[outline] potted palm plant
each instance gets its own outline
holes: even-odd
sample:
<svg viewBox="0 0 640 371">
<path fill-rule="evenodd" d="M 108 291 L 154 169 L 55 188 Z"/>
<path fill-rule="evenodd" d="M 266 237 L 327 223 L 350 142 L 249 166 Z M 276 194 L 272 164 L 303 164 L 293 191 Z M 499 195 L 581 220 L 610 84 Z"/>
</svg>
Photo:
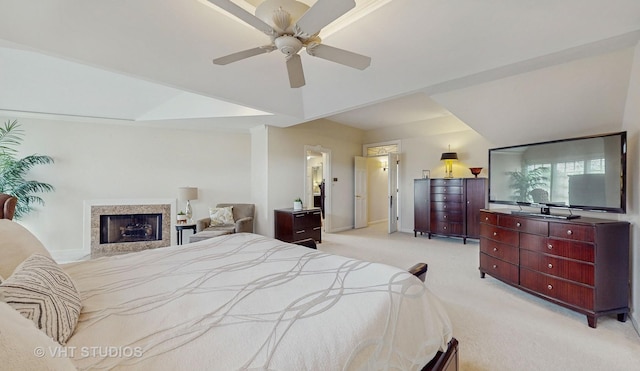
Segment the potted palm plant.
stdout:
<svg viewBox="0 0 640 371">
<path fill-rule="evenodd" d="M 18 151 L 15 147 L 19 146 L 22 142 L 24 133 L 16 120 L 5 122 L 4 126 L 0 127 L 0 193 L 10 194 L 18 199 L 15 212 L 14 218 L 19 220 L 33 210 L 33 204 L 45 205 L 43 199 L 37 195 L 37 193 L 54 191 L 54 187 L 47 183 L 26 179 L 27 174 L 34 166 L 42 164 L 50 164 L 54 162 L 53 158 L 49 156 L 33 154 L 22 158 L 17 157 Z"/>
</svg>

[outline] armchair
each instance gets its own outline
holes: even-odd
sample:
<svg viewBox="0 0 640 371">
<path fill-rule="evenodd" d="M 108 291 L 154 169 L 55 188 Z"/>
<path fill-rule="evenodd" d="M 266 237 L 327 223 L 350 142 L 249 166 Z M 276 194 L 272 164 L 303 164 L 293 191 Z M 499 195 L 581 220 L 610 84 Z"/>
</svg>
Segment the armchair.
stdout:
<svg viewBox="0 0 640 371">
<path fill-rule="evenodd" d="M 17 198 L 13 196 L 6 194 L 0 193 L 0 219 L 9 219 L 9 220 L 13 219 L 17 202 Z"/>
<path fill-rule="evenodd" d="M 204 218 L 197 221 L 196 230 L 197 232 L 208 231 L 225 231 L 229 233 L 239 233 L 244 232 L 253 233 L 254 227 L 255 204 L 227 203 L 216 204 L 217 208 L 232 206 L 233 218 L 236 223 L 219 226 L 211 226 L 211 218 Z"/>
</svg>

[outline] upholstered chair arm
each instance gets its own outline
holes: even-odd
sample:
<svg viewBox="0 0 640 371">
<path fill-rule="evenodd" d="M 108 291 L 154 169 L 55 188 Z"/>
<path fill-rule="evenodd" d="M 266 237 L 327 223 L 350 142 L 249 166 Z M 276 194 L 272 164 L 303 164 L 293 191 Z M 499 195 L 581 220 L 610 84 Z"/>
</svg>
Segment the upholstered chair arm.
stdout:
<svg viewBox="0 0 640 371">
<path fill-rule="evenodd" d="M 211 219 L 209 218 L 198 219 L 196 226 L 196 231 L 199 232 L 209 227 L 210 225 Z"/>
<path fill-rule="evenodd" d="M 236 225 L 235 230 L 236 228 L 236 233 L 240 233 L 244 232 L 249 233 L 253 233 L 253 217 L 244 217 L 244 218 L 237 219 L 235 223 Z"/>
</svg>

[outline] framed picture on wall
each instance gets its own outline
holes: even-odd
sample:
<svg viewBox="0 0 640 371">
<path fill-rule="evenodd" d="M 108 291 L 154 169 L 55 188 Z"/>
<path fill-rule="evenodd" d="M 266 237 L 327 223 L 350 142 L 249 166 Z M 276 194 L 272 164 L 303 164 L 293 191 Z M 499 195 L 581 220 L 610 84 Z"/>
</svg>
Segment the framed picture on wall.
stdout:
<svg viewBox="0 0 640 371">
<path fill-rule="evenodd" d="M 423 179 L 427 179 L 430 178 L 430 170 L 422 170 L 422 177 Z"/>
</svg>

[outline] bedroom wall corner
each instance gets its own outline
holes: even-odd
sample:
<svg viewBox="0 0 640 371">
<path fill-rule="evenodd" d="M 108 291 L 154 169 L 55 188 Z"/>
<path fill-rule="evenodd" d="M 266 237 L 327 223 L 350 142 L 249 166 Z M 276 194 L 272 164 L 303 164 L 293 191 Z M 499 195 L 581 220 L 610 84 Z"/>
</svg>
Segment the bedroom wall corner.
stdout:
<svg viewBox="0 0 640 371">
<path fill-rule="evenodd" d="M 637 102 L 640 102 L 640 43 L 635 46 L 635 50 L 623 120 L 623 130 L 627 130 L 627 203 L 628 207 L 625 219 L 631 223 L 631 242 L 630 265 L 631 276 L 630 281 L 631 309 L 630 318 L 640 337 L 640 208 L 637 204 L 640 200 L 637 184 L 640 184 L 640 106 Z"/>
</svg>

